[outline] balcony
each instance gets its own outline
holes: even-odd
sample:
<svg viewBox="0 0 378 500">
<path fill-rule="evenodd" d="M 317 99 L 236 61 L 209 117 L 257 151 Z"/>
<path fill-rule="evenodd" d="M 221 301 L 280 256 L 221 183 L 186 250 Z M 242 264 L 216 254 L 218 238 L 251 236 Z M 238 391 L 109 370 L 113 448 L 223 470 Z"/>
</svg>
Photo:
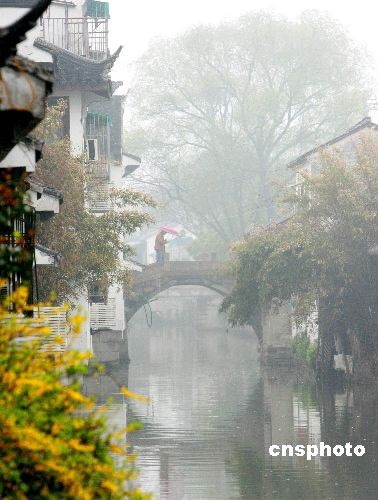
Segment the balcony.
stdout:
<svg viewBox="0 0 378 500">
<path fill-rule="evenodd" d="M 96 61 L 100 61 L 105 60 L 108 56 L 108 18 L 94 18 L 90 17 L 76 18 L 50 18 L 46 17 L 41 19 L 42 36 L 45 41 L 80 56 Z"/>
<path fill-rule="evenodd" d="M 72 336 L 69 325 L 67 312 L 64 307 L 52 307 L 40 306 L 33 309 L 33 322 L 28 318 L 21 315 L 13 315 L 8 317 L 22 328 L 26 326 L 35 330 L 35 335 L 25 336 L 21 334 L 14 339 L 15 344 L 20 346 L 35 341 L 40 341 L 39 351 L 53 353 L 63 352 L 67 351 L 69 341 Z M 38 335 L 37 333 L 40 328 L 48 328 L 50 331 L 48 335 Z"/>
<path fill-rule="evenodd" d="M 86 146 L 88 165 L 87 172 L 95 178 L 99 179 L 103 182 L 109 178 L 110 152 L 110 116 L 88 112 L 86 118 Z"/>
<path fill-rule="evenodd" d="M 87 187 L 87 198 L 88 208 L 92 213 L 96 213 L 101 214 L 109 211 L 112 209 L 112 205 L 110 196 L 110 192 L 111 186 L 108 184 L 93 184 L 89 183 Z"/>
<path fill-rule="evenodd" d="M 116 298 L 109 298 L 105 301 L 101 302 L 97 302 L 93 301 L 91 305 L 90 324 L 91 331 L 106 330 L 117 330 Z"/>
<path fill-rule="evenodd" d="M 9 271 L 6 284 L 0 289 L 0 299 L 11 295 L 20 285 L 32 283 L 33 275 L 33 269 L 35 225 L 35 213 L 32 211 L 28 212 L 17 218 L 12 217 L 9 207 L 2 207 L 3 220 L 0 224 L 0 258 L 2 262 L 2 270 L 9 269 Z M 31 301 L 34 297 L 30 297 Z M 3 278 L 5 277 L 3 272 Z"/>
</svg>

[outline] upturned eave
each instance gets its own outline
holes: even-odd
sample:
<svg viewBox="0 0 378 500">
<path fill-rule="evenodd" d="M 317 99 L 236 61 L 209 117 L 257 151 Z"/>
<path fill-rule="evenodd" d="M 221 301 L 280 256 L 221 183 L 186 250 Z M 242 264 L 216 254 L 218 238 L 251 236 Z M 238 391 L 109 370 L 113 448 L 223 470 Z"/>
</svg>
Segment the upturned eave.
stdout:
<svg viewBox="0 0 378 500">
<path fill-rule="evenodd" d="M 90 91 L 106 98 L 110 98 L 118 87 L 110 80 L 110 71 L 118 58 L 122 49 L 122 46 L 112 55 L 102 61 L 97 61 L 74 53 L 48 42 L 42 38 L 37 38 L 34 43 L 34 46 L 51 54 L 54 61 L 54 74 L 56 85 L 60 90 L 67 90 L 72 89 Z"/>
</svg>

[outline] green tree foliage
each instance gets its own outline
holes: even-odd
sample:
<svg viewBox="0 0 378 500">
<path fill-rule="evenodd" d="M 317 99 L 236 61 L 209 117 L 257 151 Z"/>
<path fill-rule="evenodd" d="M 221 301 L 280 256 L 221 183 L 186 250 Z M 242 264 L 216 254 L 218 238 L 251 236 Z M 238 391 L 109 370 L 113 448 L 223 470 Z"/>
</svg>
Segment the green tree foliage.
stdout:
<svg viewBox="0 0 378 500">
<path fill-rule="evenodd" d="M 289 300 L 293 295 L 302 298 L 299 312 L 304 319 L 317 299 L 331 304 L 334 324 L 341 325 L 345 336 L 350 332 L 360 342 L 364 349 L 374 351 L 377 338 L 377 306 L 378 300 L 377 259 L 370 252 L 378 243 L 378 141 L 375 131 L 362 137 L 357 147 L 353 163 L 340 152 L 330 151 L 318 154 L 321 167 L 320 174 L 306 177 L 304 193 L 289 196 L 287 201 L 296 205 L 297 211 L 286 223 L 259 230 L 247 240 L 235 245 L 232 255 L 232 271 L 236 279 L 236 284 L 230 295 L 223 301 L 222 310 L 228 312 L 230 321 L 235 324 L 253 324 L 257 321 L 262 310 L 268 309 Z"/>
<path fill-rule="evenodd" d="M 60 213 L 47 220 L 39 220 L 37 226 L 37 242 L 61 253 L 62 258 L 58 267 L 46 267 L 39 270 L 42 291 L 47 294 L 54 290 L 60 299 L 73 298 L 95 283 L 105 292 L 111 283 L 128 281 L 129 275 L 119 255 L 131 255 L 131 250 L 123 241 L 124 237 L 153 220 L 149 214 L 140 210 L 140 207 L 152 207 L 154 203 L 150 196 L 128 189 L 115 189 L 111 190 L 112 209 L 99 216 L 87 210 L 85 194 L 90 178 L 86 173 L 83 159 L 74 155 L 68 139 L 59 139 L 59 120 L 65 106 L 62 102 L 56 107 L 51 108 L 39 134 L 47 138 L 43 158 L 38 164 L 34 178 L 46 185 L 62 191 L 64 195 L 64 202 L 60 208 Z"/>
<path fill-rule="evenodd" d="M 305 12 L 297 22 L 262 12 L 255 12 L 236 21 L 216 26 L 199 26 L 178 37 L 159 41 L 147 51 L 137 64 L 137 77 L 129 100 L 132 111 L 130 126 L 133 130 L 127 139 L 134 149 L 142 154 L 148 168 L 139 180 L 154 189 L 167 202 L 169 210 L 198 236 L 206 234 L 205 245 L 218 249 L 242 237 L 253 224 L 264 224 L 274 218 L 272 179 L 282 180 L 287 176 L 283 166 L 291 158 L 320 140 L 328 138 L 359 118 L 365 110 L 366 94 L 360 83 L 366 81 L 364 73 L 364 56 L 354 45 L 341 27 L 329 18 L 314 12 Z"/>
<path fill-rule="evenodd" d="M 316 367 L 316 358 L 318 354 L 318 344 L 314 343 L 311 343 L 310 338 L 305 334 L 302 334 L 295 336 L 291 344 L 292 350 L 301 361 L 305 362 L 309 366 L 315 369 Z"/>
</svg>

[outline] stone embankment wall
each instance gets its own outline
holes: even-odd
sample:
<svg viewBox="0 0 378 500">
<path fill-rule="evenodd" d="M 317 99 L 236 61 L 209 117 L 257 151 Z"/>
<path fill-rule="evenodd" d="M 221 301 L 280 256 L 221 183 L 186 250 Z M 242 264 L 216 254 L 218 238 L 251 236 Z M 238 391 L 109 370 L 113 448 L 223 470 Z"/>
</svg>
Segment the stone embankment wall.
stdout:
<svg viewBox="0 0 378 500">
<path fill-rule="evenodd" d="M 285 368 L 290 369 L 294 368 L 294 361 L 291 346 L 292 333 L 291 322 L 291 313 L 290 304 L 283 304 L 277 311 L 271 311 L 265 315 L 263 323 L 263 331 L 262 360 L 263 364 L 267 366 Z"/>
<path fill-rule="evenodd" d="M 92 345 L 94 354 L 97 361 L 101 363 L 110 363 L 115 362 L 128 363 L 129 361 L 127 333 L 117 330 L 97 330 L 92 337 Z"/>
</svg>

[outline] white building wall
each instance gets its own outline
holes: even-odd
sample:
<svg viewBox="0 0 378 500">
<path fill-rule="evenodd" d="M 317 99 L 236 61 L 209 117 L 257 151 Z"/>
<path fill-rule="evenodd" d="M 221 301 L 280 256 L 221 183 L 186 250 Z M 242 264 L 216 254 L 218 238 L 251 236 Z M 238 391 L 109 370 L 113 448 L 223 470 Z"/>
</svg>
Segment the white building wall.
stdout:
<svg viewBox="0 0 378 500">
<path fill-rule="evenodd" d="M 107 329 L 124 332 L 125 331 L 124 308 L 123 290 L 121 286 L 114 285 L 109 288 L 108 292 L 107 303 L 95 303 L 91 305 L 91 329 L 95 331 Z"/>
<path fill-rule="evenodd" d="M 109 299 L 114 299 L 115 303 L 115 330 L 125 331 L 124 311 L 124 307 L 123 290 L 121 286 L 117 285 L 112 285 L 109 289 L 108 295 Z"/>
<path fill-rule="evenodd" d="M 79 155 L 83 153 L 84 149 L 86 105 L 86 95 L 79 91 L 71 90 L 59 91 L 55 90 L 53 96 L 65 96 L 69 98 L 70 116 L 70 139 L 72 143 L 75 154 Z M 70 347 L 82 351 L 92 350 L 90 330 L 90 309 L 86 294 L 83 294 L 80 299 L 74 301 L 76 306 L 72 314 L 80 314 L 85 318 L 80 335 L 71 339 L 70 343 Z M 34 41 L 43 35 L 42 26 L 39 22 L 35 27 L 26 34 L 26 40 L 18 45 L 18 53 L 23 56 L 38 62 L 53 63 L 53 58 L 50 54 L 34 46 Z M 67 12 L 69 17 L 79 18 L 83 16 L 83 12 L 82 7 L 85 0 L 76 0 L 72 6 L 68 4 L 67 11 L 64 2 L 54 1 L 45 13 L 43 17 L 60 18 L 64 18 Z M 29 9 L 13 7 L 0 9 L 0 27 L 4 27 L 13 23 L 24 15 Z M 17 165 L 27 163 L 28 171 L 34 171 L 35 155 L 35 150 L 32 151 L 33 156 L 24 160 L 17 157 Z M 25 154 L 26 147 L 19 151 L 20 146 L 10 153 L 10 159 L 12 159 L 16 152 Z M 121 310 L 121 304 L 118 292 L 117 299 L 117 311 Z M 120 317 L 123 321 L 123 303 Z M 50 264 L 53 262 L 46 262 Z M 121 326 L 121 319 L 119 323 Z"/>
<path fill-rule="evenodd" d="M 33 60 L 36 62 L 47 62 L 51 63 L 53 60 L 51 55 L 44 51 L 33 46 L 35 39 L 41 37 L 42 31 L 39 22 L 34 28 L 26 33 L 26 40 L 18 44 L 18 54 Z M 3 27 L 10 25 L 27 13 L 29 9 L 21 8 L 6 7 L 0 9 L 0 26 Z"/>
<path fill-rule="evenodd" d="M 81 91 L 75 90 L 66 90 L 62 91 L 56 90 L 52 95 L 56 97 L 69 97 L 70 125 L 70 138 L 73 148 L 74 153 L 77 155 L 81 155 L 84 150 L 85 124 L 86 109 L 85 106 L 85 96 Z"/>
<path fill-rule="evenodd" d="M 110 177 L 109 181 L 112 186 L 116 188 L 120 188 L 124 187 L 128 184 L 127 183 L 126 179 L 122 177 L 123 175 L 123 169 L 121 165 L 116 165 L 112 164 L 110 168 Z"/>
<path fill-rule="evenodd" d="M 68 3 L 65 6 L 64 1 L 53 1 L 50 6 L 47 10 L 45 14 L 46 17 L 57 17 L 55 18 L 65 17 L 66 9 L 67 5 L 68 17 L 82 17 L 83 10 L 82 6 L 86 0 L 75 0 L 72 4 Z"/>
<path fill-rule="evenodd" d="M 43 50 L 34 47 L 34 41 L 38 38 L 42 36 L 42 26 L 39 22 L 35 27 L 26 34 L 26 40 L 18 45 L 18 53 L 23 56 L 31 59 L 37 62 L 52 62 L 52 56 Z M 83 17 L 83 5 L 86 0 L 75 0 L 75 2 L 65 4 L 65 1 L 53 1 L 49 8 L 45 12 L 43 17 L 60 18 L 66 18 L 66 12 L 69 18 L 79 18 Z M 4 27 L 14 23 L 17 20 L 27 13 L 31 9 L 16 7 L 1 7 L 0 27 Z"/>
<path fill-rule="evenodd" d="M 45 254 L 45 253 L 36 248 L 35 251 L 35 261 L 37 266 L 47 265 L 48 266 L 54 266 L 55 264 L 55 260 L 53 256 Z"/>
<path fill-rule="evenodd" d="M 304 181 L 305 176 L 318 175 L 322 168 L 322 153 L 326 152 L 339 154 L 347 163 L 351 167 L 357 160 L 356 155 L 357 149 L 361 141 L 366 134 L 377 133 L 376 130 L 361 129 L 352 134 L 341 139 L 337 142 L 311 154 L 304 160 L 302 164 L 297 167 L 296 174 L 296 184 L 297 194 L 300 194 L 301 185 Z M 296 324 L 294 314 L 292 317 L 292 336 L 303 335 L 307 335 L 312 343 L 317 343 L 319 335 L 318 305 L 314 303 L 314 308 L 305 321 L 300 324 Z M 371 113 L 371 118 L 374 124 L 378 119 L 378 112 L 373 109 Z"/>
<path fill-rule="evenodd" d="M 35 170 L 36 158 L 36 154 L 34 146 L 29 146 L 24 143 L 20 142 L 19 144 L 15 145 L 11 151 L 7 155 L 0 163 L 0 168 L 9 168 L 24 167 L 28 173 L 33 173 Z"/>
<path fill-rule="evenodd" d="M 58 214 L 60 210 L 60 203 L 58 198 L 45 193 L 40 194 L 30 189 L 27 194 L 29 199 L 28 200 L 29 204 L 34 207 L 37 212 L 53 212 L 54 214 Z"/>
<path fill-rule="evenodd" d="M 76 336 L 71 338 L 69 345 L 70 348 L 83 352 L 90 351 L 92 350 L 92 344 L 90 330 L 90 309 L 86 294 L 83 294 L 79 299 L 75 300 L 75 307 L 71 314 L 75 315 L 78 314 L 84 317 L 84 320 L 80 334 Z"/>
</svg>

